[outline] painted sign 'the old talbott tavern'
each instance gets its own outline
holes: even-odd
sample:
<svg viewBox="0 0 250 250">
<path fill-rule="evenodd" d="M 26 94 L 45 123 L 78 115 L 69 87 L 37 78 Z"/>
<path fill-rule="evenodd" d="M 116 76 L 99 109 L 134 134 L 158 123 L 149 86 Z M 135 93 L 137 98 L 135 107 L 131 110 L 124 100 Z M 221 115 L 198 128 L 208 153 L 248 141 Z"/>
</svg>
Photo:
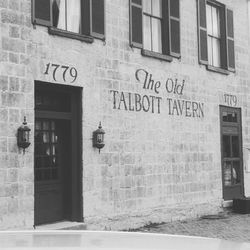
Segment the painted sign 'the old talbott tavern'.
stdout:
<svg viewBox="0 0 250 250">
<path fill-rule="evenodd" d="M 142 84 L 142 89 L 152 91 L 155 95 L 151 95 L 135 93 L 113 90 L 110 91 L 112 95 L 113 103 L 113 109 L 138 112 L 146 112 L 160 114 L 163 110 L 162 106 L 165 105 L 166 109 L 168 115 L 177 116 L 204 118 L 204 103 L 182 99 L 181 98 L 185 90 L 185 80 L 180 81 L 179 79 L 175 78 L 167 78 L 165 82 L 162 82 L 158 80 L 154 80 L 153 75 L 144 69 L 138 69 L 135 73 L 135 77 L 138 82 Z M 168 94 L 175 95 L 180 98 L 177 98 L 168 97 Z"/>
</svg>

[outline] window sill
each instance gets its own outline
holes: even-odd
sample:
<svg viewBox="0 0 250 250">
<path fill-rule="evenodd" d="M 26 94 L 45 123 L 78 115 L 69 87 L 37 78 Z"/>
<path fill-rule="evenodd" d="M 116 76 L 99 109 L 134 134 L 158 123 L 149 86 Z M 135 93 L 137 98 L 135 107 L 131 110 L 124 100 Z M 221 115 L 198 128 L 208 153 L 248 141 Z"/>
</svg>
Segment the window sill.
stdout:
<svg viewBox="0 0 250 250">
<path fill-rule="evenodd" d="M 155 52 L 143 49 L 142 48 L 141 53 L 144 57 L 145 56 L 154 58 L 170 62 L 174 59 L 171 56 L 162 54 Z"/>
<path fill-rule="evenodd" d="M 50 27 L 48 28 L 49 34 L 54 35 L 56 35 L 69 38 L 78 40 L 88 43 L 93 43 L 94 39 L 91 37 L 84 35 L 80 34 L 67 31 L 55 28 L 56 27 Z"/>
<path fill-rule="evenodd" d="M 220 68 L 209 65 L 206 65 L 207 70 L 210 71 L 216 72 L 221 74 L 228 75 L 231 73 L 227 70 Z"/>
</svg>

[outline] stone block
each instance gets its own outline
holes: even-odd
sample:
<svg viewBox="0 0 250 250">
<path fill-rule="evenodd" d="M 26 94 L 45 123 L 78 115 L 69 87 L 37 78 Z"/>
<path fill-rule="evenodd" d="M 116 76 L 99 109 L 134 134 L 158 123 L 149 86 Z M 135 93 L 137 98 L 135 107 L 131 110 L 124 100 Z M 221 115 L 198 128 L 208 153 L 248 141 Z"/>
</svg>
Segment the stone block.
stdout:
<svg viewBox="0 0 250 250">
<path fill-rule="evenodd" d="M 17 123 L 18 124 L 20 120 L 20 110 L 18 109 L 9 109 L 9 122 L 13 123 Z M 16 124 L 15 126 L 17 126 Z"/>
<path fill-rule="evenodd" d="M 0 62 L 7 62 L 8 60 L 8 52 L 6 51 L 1 50 L 0 53 Z"/>
<path fill-rule="evenodd" d="M 19 55 L 15 53 L 9 53 L 9 62 L 18 64 L 19 62 Z"/>
<path fill-rule="evenodd" d="M 16 198 L 10 198 L 8 201 L 8 214 L 17 214 L 18 212 L 18 199 Z"/>
<path fill-rule="evenodd" d="M 8 138 L 8 152 L 11 153 L 20 153 L 20 150 L 17 145 L 17 138 L 13 137 L 15 138 Z"/>
<path fill-rule="evenodd" d="M 20 28 L 17 26 L 9 26 L 9 37 L 14 38 L 19 38 L 20 36 Z"/>
<path fill-rule="evenodd" d="M 10 182 L 13 183 L 17 182 L 18 178 L 18 170 L 16 169 L 8 169 L 7 174 L 6 182 Z"/>
<path fill-rule="evenodd" d="M 24 23 L 23 19 L 24 17 L 18 12 L 12 11 L 5 9 L 1 11 L 1 19 L 2 23 L 8 23 L 12 24 L 21 25 Z"/>
<path fill-rule="evenodd" d="M 0 86 L 0 90 L 5 91 L 8 89 L 8 76 L 1 75 L 0 78 L 0 84 L 1 82 Z"/>
<path fill-rule="evenodd" d="M 0 7 L 3 8 L 7 8 L 8 4 L 8 1 L 4 0 L 0 0 Z"/>
<path fill-rule="evenodd" d="M 5 137 L 1 138 L 0 136 L 0 153 L 6 153 L 7 151 L 7 138 Z"/>
<path fill-rule="evenodd" d="M 11 107 L 24 107 L 24 101 L 25 103 L 24 96 L 23 94 L 15 93 L 11 93 L 5 92 L 7 93 L 2 93 L 2 103 L 4 106 Z"/>
<path fill-rule="evenodd" d="M 20 9 L 20 1 L 16 0 L 8 0 L 9 2 L 9 6 L 8 4 L 9 9 L 16 11 L 19 11 Z"/>
<path fill-rule="evenodd" d="M 18 184 L 16 183 L 12 183 L 14 184 L 6 184 L 5 187 L 5 193 L 6 197 L 10 197 L 14 196 L 13 197 L 18 195 Z"/>
<path fill-rule="evenodd" d="M 24 41 L 18 40 L 11 38 L 3 37 L 2 40 L 2 49 L 4 50 L 11 51 L 19 53 L 25 53 L 25 45 Z"/>
<path fill-rule="evenodd" d="M 21 1 L 20 6 L 20 11 L 23 13 L 30 14 L 31 6 L 31 2 L 29 1 Z"/>
</svg>

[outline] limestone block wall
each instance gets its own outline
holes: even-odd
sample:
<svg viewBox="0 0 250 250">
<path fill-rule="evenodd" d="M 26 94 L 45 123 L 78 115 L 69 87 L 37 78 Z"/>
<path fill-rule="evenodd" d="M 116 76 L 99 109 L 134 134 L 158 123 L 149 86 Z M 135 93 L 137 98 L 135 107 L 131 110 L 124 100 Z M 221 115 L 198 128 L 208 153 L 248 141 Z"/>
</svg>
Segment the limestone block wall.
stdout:
<svg viewBox="0 0 250 250">
<path fill-rule="evenodd" d="M 34 109 L 33 80 L 30 69 L 29 47 L 31 43 L 27 36 L 31 32 L 30 13 L 30 5 L 29 1 L 0 1 L 0 58 L 0 155 L 0 229 L 27 228 L 32 228 L 33 224 L 34 202 L 34 197 L 33 184 L 34 180 L 33 173 L 33 143 L 25 154 L 17 148 L 16 139 L 17 128 L 22 124 L 25 115 L 29 124 L 32 129 L 31 137 L 33 138 L 33 122 L 34 118 L 33 109 Z"/>
<path fill-rule="evenodd" d="M 34 175 L 33 171 L 34 137 L 34 80 L 83 87 L 82 101 L 83 169 L 83 211 L 84 219 L 89 229 L 125 229 L 137 227 L 152 222 L 158 222 L 189 218 L 217 212 L 221 209 L 222 193 L 219 105 L 226 105 L 224 98 L 225 93 L 236 95 L 238 100 L 237 107 L 242 107 L 243 135 L 243 147 L 249 146 L 249 98 L 247 94 L 249 90 L 249 55 L 248 48 L 249 42 L 246 0 L 230 1 L 220 1 L 234 10 L 234 21 L 236 72 L 225 75 L 209 71 L 198 63 L 196 0 L 181 0 L 181 59 L 174 59 L 171 63 L 153 58 L 142 56 L 140 50 L 129 46 L 129 7 L 127 1 L 117 0 L 106 0 L 106 42 L 95 39 L 93 44 L 48 34 L 48 28 L 31 25 L 31 0 L 0 0 L 0 80 L 0 214 L 0 229 L 21 228 L 32 228 L 34 221 Z M 67 78 L 65 82 L 58 74 L 56 81 L 51 74 L 44 74 L 48 63 L 54 63 L 77 68 L 78 76 L 74 84 Z M 16 146 L 16 130 L 22 124 L 24 114 L 32 130 L 31 137 L 31 146 L 24 155 Z M 100 154 L 92 146 L 92 133 L 97 127 L 101 120 L 105 133 L 105 145 Z M 146 72 L 148 84 L 152 79 L 156 85 L 153 89 L 144 88 Z M 245 181 L 246 190 L 250 189 Z M 245 173 L 246 181 L 249 174 Z"/>
</svg>

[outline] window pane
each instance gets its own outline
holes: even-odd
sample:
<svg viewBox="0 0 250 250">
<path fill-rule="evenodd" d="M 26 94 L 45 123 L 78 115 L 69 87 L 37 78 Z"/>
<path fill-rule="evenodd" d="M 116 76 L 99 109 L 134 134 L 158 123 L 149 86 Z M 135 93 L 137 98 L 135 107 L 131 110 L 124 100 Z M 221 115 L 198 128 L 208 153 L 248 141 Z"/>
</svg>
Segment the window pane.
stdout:
<svg viewBox="0 0 250 250">
<path fill-rule="evenodd" d="M 45 156 L 44 158 L 43 156 L 43 163 L 44 163 L 43 167 L 45 168 L 49 168 L 51 164 L 50 163 L 50 157 L 49 156 Z"/>
<path fill-rule="evenodd" d="M 231 162 L 224 162 L 223 168 L 224 176 L 224 185 L 226 186 L 230 186 L 232 185 L 231 170 Z"/>
<path fill-rule="evenodd" d="M 153 4 L 152 9 L 153 7 L 152 12 L 152 13 L 154 16 L 161 17 L 162 17 L 162 1 L 160 0 L 155 0 L 151 3 Z"/>
<path fill-rule="evenodd" d="M 41 122 L 40 121 L 36 121 L 35 124 L 35 129 L 37 130 L 41 130 L 42 129 L 41 126 Z"/>
<path fill-rule="evenodd" d="M 209 37 L 208 35 L 208 44 L 207 42 L 208 50 L 208 61 L 209 65 L 212 65 L 213 64 L 213 60 L 212 47 L 212 37 Z"/>
<path fill-rule="evenodd" d="M 153 48 L 151 49 L 155 52 L 161 53 L 162 51 L 162 43 L 161 26 L 161 21 L 158 19 L 152 18 L 152 38 L 153 42 L 152 46 Z"/>
<path fill-rule="evenodd" d="M 230 152 L 230 136 L 224 135 L 223 136 L 223 157 L 230 157 L 231 153 Z"/>
<path fill-rule="evenodd" d="M 35 148 L 35 154 L 38 155 L 44 155 L 45 154 L 45 150 L 46 150 L 43 144 L 37 144 Z"/>
<path fill-rule="evenodd" d="M 207 33 L 210 35 L 212 35 L 212 12 L 211 8 L 213 8 L 209 5 L 206 6 L 207 22 Z"/>
<path fill-rule="evenodd" d="M 142 4 L 141 1 L 142 0 L 132 0 L 132 4 L 133 3 L 140 5 Z"/>
<path fill-rule="evenodd" d="M 220 23 L 219 18 L 219 9 L 215 7 L 212 7 L 212 18 L 213 32 L 213 36 L 214 36 L 219 38 L 220 37 L 220 33 L 219 24 Z"/>
<path fill-rule="evenodd" d="M 65 7 L 66 5 L 65 0 L 53 0 L 52 8 L 53 14 L 53 26 L 58 28 L 61 29 L 66 30 L 66 21 L 65 16 L 66 18 L 66 12 Z"/>
<path fill-rule="evenodd" d="M 143 20 L 143 45 L 144 49 L 152 51 L 151 50 L 151 30 L 150 17 L 144 15 L 143 18 L 144 22 Z"/>
<path fill-rule="evenodd" d="M 51 154 L 50 145 L 46 145 L 45 143 L 44 147 L 45 151 L 44 150 L 44 155 L 46 155 L 50 156 Z"/>
<path fill-rule="evenodd" d="M 43 167 L 43 158 L 41 157 L 35 157 L 35 166 L 36 168 L 40 168 Z"/>
<path fill-rule="evenodd" d="M 241 182 L 240 167 L 240 163 L 239 161 L 235 161 L 233 162 L 232 175 L 232 185 L 237 184 Z"/>
<path fill-rule="evenodd" d="M 239 157 L 239 137 L 237 136 L 232 136 L 232 157 Z"/>
<path fill-rule="evenodd" d="M 35 180 L 37 181 L 41 181 L 42 179 L 42 170 L 36 170 L 35 173 Z"/>
<path fill-rule="evenodd" d="M 57 136 L 54 131 L 53 133 L 52 131 L 51 136 L 51 142 L 53 143 L 57 143 Z"/>
<path fill-rule="evenodd" d="M 218 67 L 220 67 L 221 63 L 220 62 L 220 40 L 219 40 L 215 38 L 213 38 L 212 43 L 213 41 L 212 45 L 213 55 L 213 66 Z"/>
<path fill-rule="evenodd" d="M 43 143 L 49 143 L 49 132 L 43 132 Z"/>
<path fill-rule="evenodd" d="M 80 31 L 80 22 L 81 18 L 80 5 L 80 0 L 67 0 L 67 30 L 72 32 L 79 33 Z"/>
<path fill-rule="evenodd" d="M 228 112 L 224 111 L 223 114 L 223 121 L 226 122 L 237 122 L 237 113 L 235 112 Z"/>
<path fill-rule="evenodd" d="M 151 14 L 152 13 L 151 6 L 151 1 L 153 0 L 143 0 L 143 11 L 146 13 Z"/>
<path fill-rule="evenodd" d="M 36 131 L 35 134 L 35 143 L 42 143 L 43 141 L 43 137 L 42 132 L 40 132 Z"/>
<path fill-rule="evenodd" d="M 44 121 L 43 124 L 43 130 L 49 130 L 49 121 Z"/>
</svg>

